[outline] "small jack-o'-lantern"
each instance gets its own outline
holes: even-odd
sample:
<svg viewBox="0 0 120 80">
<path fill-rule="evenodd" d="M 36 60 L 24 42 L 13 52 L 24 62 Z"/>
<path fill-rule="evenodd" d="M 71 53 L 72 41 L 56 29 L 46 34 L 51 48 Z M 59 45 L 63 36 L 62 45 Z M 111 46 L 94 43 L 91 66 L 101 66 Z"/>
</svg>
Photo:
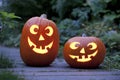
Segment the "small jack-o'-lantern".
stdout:
<svg viewBox="0 0 120 80">
<path fill-rule="evenodd" d="M 101 64 L 104 59 L 106 51 L 105 47 L 101 40 L 95 37 L 74 37 L 70 39 L 66 42 L 66 43 L 64 47 L 64 52 L 63 50 L 64 56 L 64 57 L 66 61 L 71 67 L 82 68 L 95 68 L 99 66 L 99 64 Z"/>
<path fill-rule="evenodd" d="M 58 52 L 59 44 L 59 35 L 58 30 L 55 23 L 52 21 L 45 18 L 44 19 L 45 15 L 40 16 L 42 17 L 34 17 L 28 20 L 25 24 L 22 31 L 22 34 L 20 42 L 20 50 L 21 56 L 23 60 L 27 65 L 34 66 L 46 66 L 50 64 L 56 57 Z"/>
</svg>

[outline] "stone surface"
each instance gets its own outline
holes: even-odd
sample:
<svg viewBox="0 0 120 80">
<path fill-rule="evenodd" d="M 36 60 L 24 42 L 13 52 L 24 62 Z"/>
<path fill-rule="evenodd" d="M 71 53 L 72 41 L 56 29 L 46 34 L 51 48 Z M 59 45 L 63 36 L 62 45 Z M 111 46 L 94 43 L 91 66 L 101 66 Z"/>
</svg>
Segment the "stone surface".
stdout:
<svg viewBox="0 0 120 80">
<path fill-rule="evenodd" d="M 56 59 L 50 66 L 46 67 L 32 67 L 26 66 L 23 62 L 20 57 L 19 48 L 9 48 L 0 46 L 0 54 L 4 54 L 5 55 L 10 59 L 13 61 L 14 61 L 14 65 L 15 67 L 7 69 L 11 71 L 12 71 L 16 74 L 23 76 L 25 79 L 26 80 L 75 80 L 73 79 L 78 80 L 120 80 L 120 70 L 113 70 L 111 71 L 99 69 L 80 69 L 70 68 L 64 60 L 65 59 Z M 5 69 L 0 69 L 0 70 L 4 70 Z"/>
</svg>

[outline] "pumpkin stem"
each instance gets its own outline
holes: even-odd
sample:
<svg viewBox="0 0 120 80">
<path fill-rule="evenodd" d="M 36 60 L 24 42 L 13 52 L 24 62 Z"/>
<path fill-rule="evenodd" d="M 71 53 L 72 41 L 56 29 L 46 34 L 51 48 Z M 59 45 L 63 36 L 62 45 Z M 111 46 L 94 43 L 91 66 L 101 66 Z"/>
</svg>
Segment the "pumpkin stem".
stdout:
<svg viewBox="0 0 120 80">
<path fill-rule="evenodd" d="M 85 37 L 88 36 L 84 33 L 83 32 L 82 37 Z"/>
<path fill-rule="evenodd" d="M 47 15 L 45 14 L 43 14 L 39 17 L 43 18 L 47 18 Z"/>
</svg>

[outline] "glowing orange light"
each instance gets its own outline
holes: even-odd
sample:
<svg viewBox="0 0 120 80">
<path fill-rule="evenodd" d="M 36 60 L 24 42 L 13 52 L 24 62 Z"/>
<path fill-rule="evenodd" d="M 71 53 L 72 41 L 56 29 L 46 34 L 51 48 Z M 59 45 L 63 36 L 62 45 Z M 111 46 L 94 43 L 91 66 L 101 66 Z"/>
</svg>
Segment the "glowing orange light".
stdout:
<svg viewBox="0 0 120 80">
<path fill-rule="evenodd" d="M 47 32 L 46 35 L 51 36 L 52 36 L 53 32 L 53 28 L 51 26 L 47 26 L 45 29 L 45 30 L 49 30 L 48 34 Z"/>
<path fill-rule="evenodd" d="M 80 56 L 83 58 L 79 58 L 79 56 L 69 54 L 71 55 L 69 55 L 72 59 L 76 59 L 78 63 L 79 62 L 87 62 L 91 60 L 92 60 L 91 57 L 95 57 L 98 52 L 98 50 L 95 51 L 95 52 L 87 56 L 89 57 L 85 58 L 85 55 Z M 80 46 L 75 46 L 78 44 L 80 45 L 80 43 L 78 42 L 73 42 L 70 44 L 70 48 L 74 50 L 78 48 Z M 90 50 L 93 50 L 97 48 L 97 44 L 93 42 L 89 43 L 88 43 L 87 47 L 91 46 L 90 47 Z M 80 50 L 80 54 L 85 54 L 86 52 L 85 53 L 85 48 L 83 48 Z"/>
<path fill-rule="evenodd" d="M 37 53 L 40 54 L 46 54 L 48 52 L 47 48 L 51 48 L 53 44 L 53 41 L 44 47 L 46 48 L 44 49 L 43 50 L 41 45 L 40 48 L 37 48 L 35 44 L 31 41 L 29 37 L 28 38 L 28 43 L 31 48 L 33 45 L 33 49 L 32 50 Z"/>
<path fill-rule="evenodd" d="M 37 29 L 39 29 L 39 26 L 37 25 L 33 25 L 30 27 L 30 31 L 32 34 L 36 34 L 38 33 L 34 31 L 35 27 Z"/>
</svg>

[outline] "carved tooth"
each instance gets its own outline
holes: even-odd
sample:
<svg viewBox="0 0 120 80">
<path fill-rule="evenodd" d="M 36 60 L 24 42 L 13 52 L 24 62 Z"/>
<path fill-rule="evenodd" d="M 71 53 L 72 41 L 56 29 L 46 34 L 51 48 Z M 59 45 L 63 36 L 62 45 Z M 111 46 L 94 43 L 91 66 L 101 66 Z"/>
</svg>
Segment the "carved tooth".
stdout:
<svg viewBox="0 0 120 80">
<path fill-rule="evenodd" d="M 28 43 L 31 48 L 32 46 L 33 51 L 39 54 L 46 54 L 48 52 L 49 48 L 51 48 L 53 44 L 53 41 L 46 46 L 45 45 L 44 50 L 42 46 L 41 45 L 38 49 L 37 47 L 30 39 L 28 36 Z"/>
<path fill-rule="evenodd" d="M 28 43 L 30 47 L 32 46 L 36 47 L 36 45 L 31 41 L 29 37 L 28 38 Z"/>
<path fill-rule="evenodd" d="M 51 48 L 53 44 L 53 40 L 51 43 L 44 47 L 47 48 Z"/>
</svg>

